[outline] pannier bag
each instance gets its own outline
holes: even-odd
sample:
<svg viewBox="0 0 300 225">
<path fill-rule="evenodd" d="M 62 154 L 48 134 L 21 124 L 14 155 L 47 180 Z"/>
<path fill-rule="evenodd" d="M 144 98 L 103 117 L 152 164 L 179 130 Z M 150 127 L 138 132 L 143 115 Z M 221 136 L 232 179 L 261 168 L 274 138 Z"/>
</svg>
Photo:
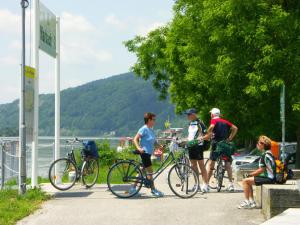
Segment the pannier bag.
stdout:
<svg viewBox="0 0 300 225">
<path fill-rule="evenodd" d="M 236 152 L 236 148 L 233 143 L 230 143 L 226 141 L 221 141 L 217 143 L 216 152 L 220 154 L 222 154 L 222 153 L 228 157 L 230 157 Z"/>
<path fill-rule="evenodd" d="M 83 146 L 82 153 L 85 158 L 88 157 L 95 158 L 99 158 L 99 156 L 97 146 L 94 140 L 86 140 L 88 141 L 83 141 Z"/>
</svg>

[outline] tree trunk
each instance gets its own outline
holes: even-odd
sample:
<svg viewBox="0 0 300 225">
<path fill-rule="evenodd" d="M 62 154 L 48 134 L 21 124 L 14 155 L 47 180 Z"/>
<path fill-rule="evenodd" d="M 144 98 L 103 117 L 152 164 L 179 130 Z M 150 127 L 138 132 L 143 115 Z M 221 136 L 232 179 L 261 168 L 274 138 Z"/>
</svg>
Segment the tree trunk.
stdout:
<svg viewBox="0 0 300 225">
<path fill-rule="evenodd" d="M 296 160 L 296 169 L 300 169 L 300 125 L 297 131 L 297 145 Z"/>
</svg>

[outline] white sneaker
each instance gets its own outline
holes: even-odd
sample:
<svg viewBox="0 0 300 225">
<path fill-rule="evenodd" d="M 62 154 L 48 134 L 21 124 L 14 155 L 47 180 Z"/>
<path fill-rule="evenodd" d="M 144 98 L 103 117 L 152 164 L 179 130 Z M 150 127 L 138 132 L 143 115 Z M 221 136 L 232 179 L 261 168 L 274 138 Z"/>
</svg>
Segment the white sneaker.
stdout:
<svg viewBox="0 0 300 225">
<path fill-rule="evenodd" d="M 254 201 L 250 201 L 250 207 L 251 209 L 256 208 L 256 202 Z"/>
<path fill-rule="evenodd" d="M 251 203 L 249 201 L 245 200 L 243 202 L 242 201 L 238 207 L 238 209 L 251 209 Z"/>
<path fill-rule="evenodd" d="M 234 185 L 232 184 L 230 184 L 227 189 L 229 192 L 234 192 Z"/>
<path fill-rule="evenodd" d="M 205 183 L 202 187 L 202 191 L 205 193 L 208 193 L 210 190 L 209 186 L 206 184 Z"/>
</svg>

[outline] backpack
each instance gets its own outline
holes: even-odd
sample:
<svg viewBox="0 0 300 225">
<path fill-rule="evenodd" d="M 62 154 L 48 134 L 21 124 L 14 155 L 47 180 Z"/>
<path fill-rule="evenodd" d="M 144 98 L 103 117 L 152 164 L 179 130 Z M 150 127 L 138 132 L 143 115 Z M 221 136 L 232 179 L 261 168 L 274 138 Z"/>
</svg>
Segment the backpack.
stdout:
<svg viewBox="0 0 300 225">
<path fill-rule="evenodd" d="M 188 142 L 188 147 L 193 147 L 191 146 L 198 145 L 199 143 L 199 141 L 197 139 L 201 133 L 201 135 L 205 135 L 207 132 L 207 128 L 203 122 L 199 119 L 197 119 L 198 125 L 197 124 L 198 128 L 198 131 L 196 137 L 195 135 L 195 140 Z M 206 140 L 203 140 L 203 142 L 202 146 L 204 151 L 207 151 L 210 147 L 210 142 Z"/>
<path fill-rule="evenodd" d="M 289 172 L 287 164 L 279 160 L 275 160 L 276 168 L 276 176 L 275 174 L 276 179 L 277 180 L 275 180 L 277 184 L 282 184 L 286 183 L 288 176 L 288 170 Z"/>
<path fill-rule="evenodd" d="M 82 156 L 85 158 L 99 158 L 98 150 L 96 145 L 95 141 L 91 140 L 86 140 L 88 141 L 83 141 L 82 145 L 83 143 Z"/>
<path fill-rule="evenodd" d="M 285 184 L 288 178 L 289 171 L 287 163 L 280 161 L 282 160 L 277 159 L 272 155 L 274 154 L 266 153 L 270 155 L 275 163 L 276 167 L 274 175 L 275 177 L 275 183 L 280 184 Z"/>
</svg>

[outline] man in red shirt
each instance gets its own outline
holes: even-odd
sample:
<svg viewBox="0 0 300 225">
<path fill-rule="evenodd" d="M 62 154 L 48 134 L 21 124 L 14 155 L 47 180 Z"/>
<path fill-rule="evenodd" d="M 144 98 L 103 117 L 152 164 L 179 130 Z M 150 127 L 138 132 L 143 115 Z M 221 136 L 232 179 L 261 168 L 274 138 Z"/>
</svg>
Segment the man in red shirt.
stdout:
<svg viewBox="0 0 300 225">
<path fill-rule="evenodd" d="M 230 122 L 224 119 L 220 118 L 220 114 L 221 114 L 220 110 L 218 108 L 214 108 L 210 111 L 211 115 L 211 121 L 207 133 L 207 134 L 202 138 L 207 140 L 211 138 L 212 140 L 212 148 L 211 150 L 210 159 L 208 163 L 208 181 L 209 181 L 212 175 L 215 164 L 215 162 L 217 159 L 219 155 L 216 151 L 217 143 L 221 141 L 227 140 L 228 142 L 232 141 L 235 136 L 237 132 L 238 128 Z M 230 191 L 234 191 L 234 186 L 232 180 L 232 173 L 231 162 L 226 162 L 226 169 L 228 174 L 229 182 L 228 190 Z"/>
</svg>

